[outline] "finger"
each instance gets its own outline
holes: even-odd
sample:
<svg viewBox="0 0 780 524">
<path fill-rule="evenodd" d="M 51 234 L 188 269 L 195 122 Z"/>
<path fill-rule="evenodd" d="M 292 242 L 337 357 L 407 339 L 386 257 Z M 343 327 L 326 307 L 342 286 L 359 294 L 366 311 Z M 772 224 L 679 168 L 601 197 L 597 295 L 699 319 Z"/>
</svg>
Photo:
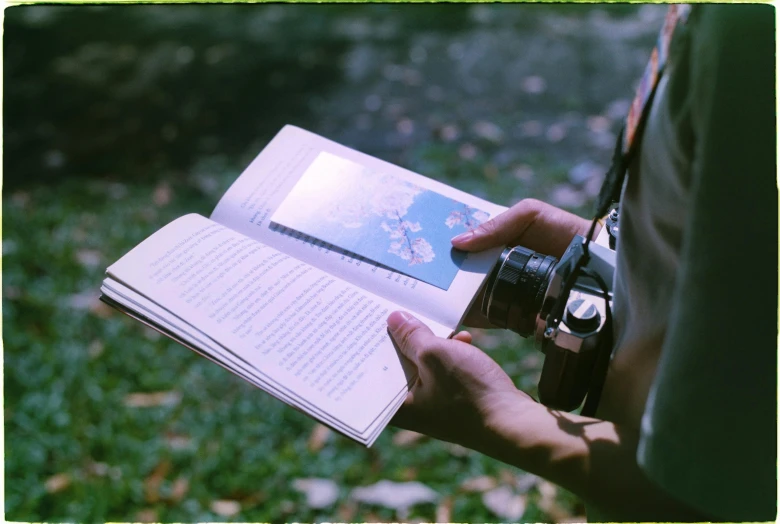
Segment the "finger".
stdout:
<svg viewBox="0 0 780 524">
<path fill-rule="evenodd" d="M 436 338 L 432 331 L 423 323 L 408 313 L 400 311 L 395 311 L 387 317 L 388 330 L 396 343 L 402 355 L 416 364 L 418 363 L 417 352 L 426 345 Z"/>
<path fill-rule="evenodd" d="M 531 199 L 525 199 L 501 214 L 470 231 L 454 237 L 451 241 L 453 246 L 464 251 L 480 251 L 491 248 L 515 243 L 534 222 L 540 210 L 541 202 Z"/>
<path fill-rule="evenodd" d="M 470 344 L 472 343 L 472 336 L 469 332 L 464 330 L 459 332 L 452 337 L 455 340 L 457 340 Z"/>
</svg>

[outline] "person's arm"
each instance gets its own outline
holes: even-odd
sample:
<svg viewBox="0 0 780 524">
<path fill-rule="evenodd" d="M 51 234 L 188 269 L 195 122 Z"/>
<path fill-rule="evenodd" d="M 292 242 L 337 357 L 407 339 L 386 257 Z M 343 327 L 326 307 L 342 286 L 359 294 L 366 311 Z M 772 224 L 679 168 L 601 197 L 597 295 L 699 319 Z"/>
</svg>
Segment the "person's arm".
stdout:
<svg viewBox="0 0 780 524">
<path fill-rule="evenodd" d="M 487 354 L 467 343 L 471 338 L 462 332 L 452 340 L 438 338 L 420 321 L 406 313 L 394 312 L 388 319 L 388 327 L 401 353 L 417 367 L 418 377 L 402 409 L 393 420 L 394 425 L 460 444 L 550 480 L 573 492 L 616 520 L 631 521 L 699 521 L 712 519 L 696 513 L 663 493 L 647 480 L 636 463 L 637 434 L 608 422 L 548 409 L 517 389 L 503 370 Z"/>
</svg>

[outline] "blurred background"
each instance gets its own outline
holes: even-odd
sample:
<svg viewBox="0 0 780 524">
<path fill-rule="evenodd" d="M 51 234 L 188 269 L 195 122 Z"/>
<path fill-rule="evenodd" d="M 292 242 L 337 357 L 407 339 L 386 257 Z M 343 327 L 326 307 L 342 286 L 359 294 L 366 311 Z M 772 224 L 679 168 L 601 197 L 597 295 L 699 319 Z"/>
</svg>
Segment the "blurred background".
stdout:
<svg viewBox="0 0 780 524">
<path fill-rule="evenodd" d="M 506 206 L 532 196 L 587 216 L 610 159 L 613 142 L 666 11 L 661 5 L 278 5 L 18 6 L 5 10 L 2 243 L 6 519 L 24 521 L 386 521 L 563 521 L 583 518 L 584 508 L 575 497 L 536 477 L 459 447 L 389 427 L 370 450 L 350 442 L 210 363 L 96 301 L 105 267 L 170 220 L 192 211 L 208 216 L 222 193 L 283 124 L 293 124 Z M 503 331 L 474 331 L 475 342 L 503 365 L 519 386 L 533 393 L 542 360 L 531 344 Z"/>
</svg>

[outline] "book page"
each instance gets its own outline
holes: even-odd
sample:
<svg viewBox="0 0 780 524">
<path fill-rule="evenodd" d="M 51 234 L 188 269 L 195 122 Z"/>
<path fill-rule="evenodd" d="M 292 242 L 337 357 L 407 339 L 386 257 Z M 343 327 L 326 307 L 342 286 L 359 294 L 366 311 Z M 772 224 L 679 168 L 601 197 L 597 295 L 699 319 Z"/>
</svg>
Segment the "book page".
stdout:
<svg viewBox="0 0 780 524">
<path fill-rule="evenodd" d="M 311 416 L 332 428 L 359 442 L 370 446 L 403 402 L 408 389 L 404 387 L 395 399 L 365 432 L 358 433 L 304 399 L 300 399 L 289 395 L 289 391 L 283 386 L 269 380 L 263 373 L 249 365 L 241 358 L 217 343 L 197 328 L 128 287 L 116 281 L 109 276 L 105 279 L 101 289 L 104 300 L 126 314 L 169 337 L 193 351 L 230 371 L 250 383 L 270 393 L 290 406 Z"/>
<path fill-rule="evenodd" d="M 417 315 L 425 316 L 452 329 L 457 326 L 502 249 L 498 248 L 480 253 L 472 253 L 467 256 L 448 289 L 442 289 L 348 252 L 285 227 L 273 225 L 270 218 L 306 171 L 322 153 L 331 154 L 393 176 L 485 212 L 492 217 L 502 212 L 504 208 L 378 159 L 358 152 L 293 126 L 286 126 L 258 156 L 224 195 L 211 215 L 212 219 L 234 230 L 256 239 L 342 279 L 374 293 Z"/>
<path fill-rule="evenodd" d="M 357 434 L 368 430 L 407 386 L 407 374 L 386 330 L 386 317 L 397 306 L 381 298 L 201 216 L 187 215 L 169 224 L 142 243 L 108 269 L 109 276 L 179 317 L 285 390 L 290 397 L 326 413 Z M 449 335 L 449 329 L 425 318 L 439 336 Z"/>
</svg>

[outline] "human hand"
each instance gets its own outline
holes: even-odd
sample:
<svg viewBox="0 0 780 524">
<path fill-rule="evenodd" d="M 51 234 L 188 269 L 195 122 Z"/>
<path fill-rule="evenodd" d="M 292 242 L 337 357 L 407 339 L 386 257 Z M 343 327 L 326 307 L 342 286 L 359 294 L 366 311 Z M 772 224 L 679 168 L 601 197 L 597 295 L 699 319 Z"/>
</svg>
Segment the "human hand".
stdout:
<svg viewBox="0 0 780 524">
<path fill-rule="evenodd" d="M 457 443 L 480 451 L 490 439 L 491 423 L 508 403 L 516 404 L 518 398 L 526 400 L 536 406 L 535 401 L 517 389 L 508 375 L 486 354 L 471 344 L 471 336 L 466 332 L 459 333 L 452 339 L 443 339 L 435 336 L 431 330 L 421 322 L 407 313 L 396 311 L 387 318 L 389 331 L 402 355 L 416 367 L 418 375 L 401 409 L 391 422 L 396 426 L 426 434 L 438 439 Z"/>
<path fill-rule="evenodd" d="M 590 221 L 546 203 L 533 199 L 524 199 L 503 213 L 470 231 L 454 237 L 451 242 L 455 248 L 468 252 L 484 250 L 500 246 L 512 247 L 519 245 L 538 252 L 560 258 L 575 235 L 587 235 L 590 225 Z M 482 291 L 465 318 L 465 324 L 475 327 L 494 327 L 485 319 L 480 310 Z M 598 234 L 598 227 L 593 236 Z"/>
</svg>

